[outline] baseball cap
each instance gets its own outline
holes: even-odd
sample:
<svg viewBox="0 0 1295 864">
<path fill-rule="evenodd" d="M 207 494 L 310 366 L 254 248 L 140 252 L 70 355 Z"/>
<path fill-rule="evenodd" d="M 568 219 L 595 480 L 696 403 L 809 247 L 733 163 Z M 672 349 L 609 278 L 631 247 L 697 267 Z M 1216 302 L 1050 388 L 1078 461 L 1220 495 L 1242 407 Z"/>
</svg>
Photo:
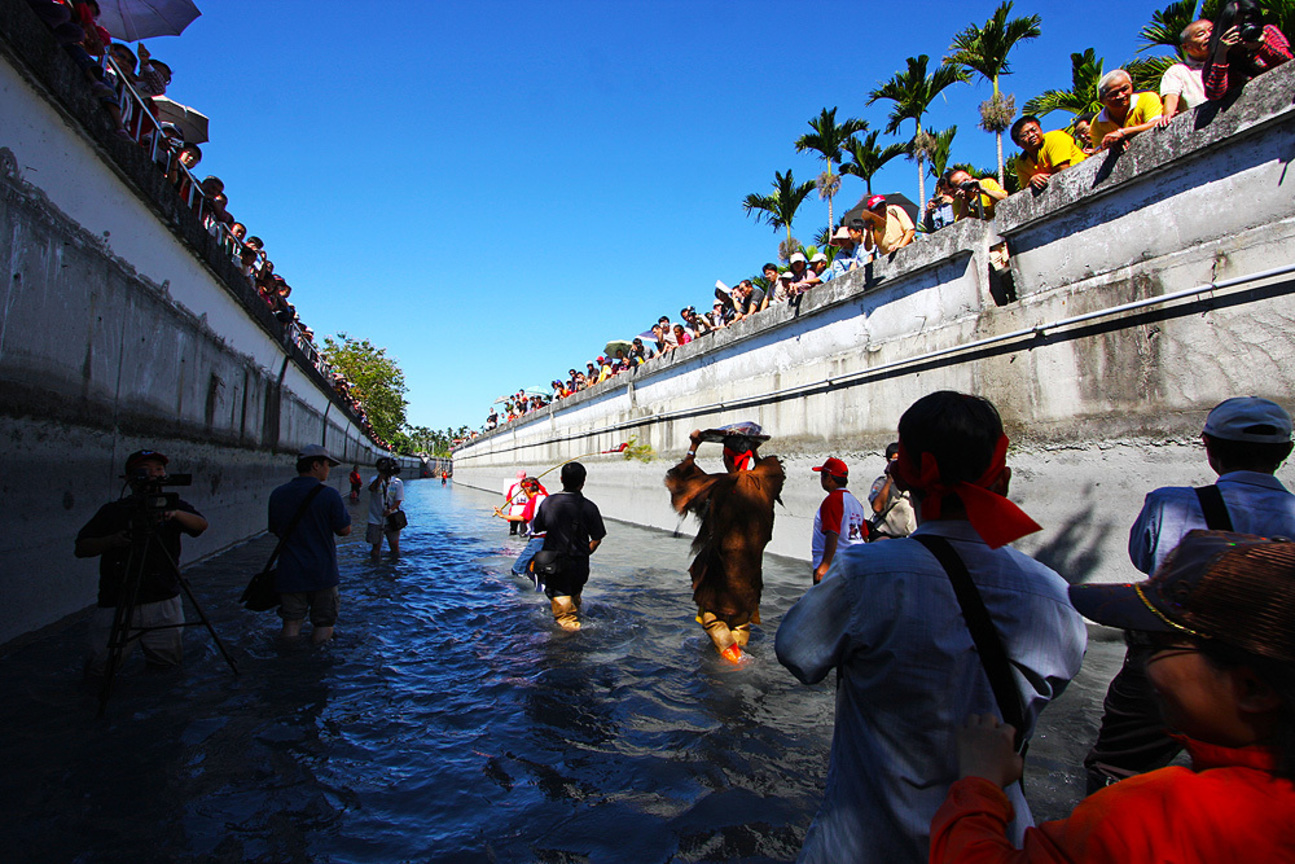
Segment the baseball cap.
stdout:
<svg viewBox="0 0 1295 864">
<path fill-rule="evenodd" d="M 830 245 L 840 246 L 842 242 L 850 239 L 850 234 L 846 227 L 843 225 L 838 228 L 829 241 Z"/>
<path fill-rule="evenodd" d="M 886 203 L 886 196 L 878 194 L 869 197 L 865 203 L 865 208 L 870 210 L 881 204 Z"/>
<path fill-rule="evenodd" d="M 312 444 L 305 447 L 298 453 L 297 460 L 311 459 L 321 457 L 325 458 L 331 465 L 337 465 L 341 463 L 332 457 L 322 445 Z"/>
<path fill-rule="evenodd" d="M 1092 621 L 1127 630 L 1150 632 L 1177 632 L 1230 645 L 1254 655 L 1295 664 L 1295 542 L 1222 531 L 1192 530 L 1147 581 L 1132 584 L 1076 585 L 1068 589 L 1074 607 Z"/>
<path fill-rule="evenodd" d="M 1251 443 L 1272 444 L 1288 443 L 1291 439 L 1292 429 L 1291 417 L 1281 406 L 1269 400 L 1253 396 L 1228 398 L 1209 412 L 1203 432 L 1217 439 Z"/>
<path fill-rule="evenodd" d="M 840 478 L 848 478 L 848 466 L 841 460 L 834 457 L 830 457 L 820 466 L 811 469 L 816 472 L 825 472 L 832 476 Z"/>
<path fill-rule="evenodd" d="M 789 263 L 796 262 L 798 261 L 803 263 L 807 263 L 806 256 L 800 252 L 796 252 L 791 255 L 789 259 Z"/>
<path fill-rule="evenodd" d="M 160 461 L 162 465 L 168 464 L 169 460 L 164 454 L 153 450 L 144 449 L 136 451 L 128 456 L 125 463 L 125 471 L 130 472 L 139 462 L 151 460 Z"/>
</svg>

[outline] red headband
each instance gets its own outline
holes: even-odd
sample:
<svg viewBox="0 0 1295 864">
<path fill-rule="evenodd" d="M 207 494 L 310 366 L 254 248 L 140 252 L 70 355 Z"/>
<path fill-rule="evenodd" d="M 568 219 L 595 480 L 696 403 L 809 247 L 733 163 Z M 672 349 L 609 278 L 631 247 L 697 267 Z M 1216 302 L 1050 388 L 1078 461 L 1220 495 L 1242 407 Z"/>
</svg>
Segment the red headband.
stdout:
<svg viewBox="0 0 1295 864">
<path fill-rule="evenodd" d="M 921 453 L 920 473 L 915 473 L 913 461 L 906 450 L 904 441 L 900 439 L 898 457 L 891 467 L 891 473 L 903 486 L 922 495 L 922 510 L 923 520 L 940 518 L 944 495 L 957 495 L 962 502 L 971 525 L 990 548 L 998 548 L 1042 528 L 1016 505 L 1005 497 L 989 490 L 1004 472 L 1008 438 L 1000 434 L 992 460 L 983 475 L 972 483 L 962 481 L 947 485 L 941 478 L 938 463 L 930 452 Z"/>
</svg>

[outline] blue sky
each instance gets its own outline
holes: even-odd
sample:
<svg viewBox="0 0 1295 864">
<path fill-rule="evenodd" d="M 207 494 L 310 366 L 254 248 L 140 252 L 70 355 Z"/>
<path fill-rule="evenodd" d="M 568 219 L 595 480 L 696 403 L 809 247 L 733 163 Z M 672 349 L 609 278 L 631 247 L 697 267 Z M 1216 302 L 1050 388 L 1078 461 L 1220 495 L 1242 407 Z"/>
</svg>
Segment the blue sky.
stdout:
<svg viewBox="0 0 1295 864">
<path fill-rule="evenodd" d="M 676 320 L 681 306 L 709 304 L 715 279 L 732 284 L 775 257 L 780 234 L 744 215 L 740 204 L 748 192 L 768 193 L 776 169 L 812 181 L 822 164 L 793 146 L 824 106 L 884 128 L 889 102 L 867 106 L 867 93 L 917 53 L 943 58 L 953 33 L 990 17 L 995 2 L 841 3 L 588 0 L 584 2 L 345 3 L 328 0 L 252 3 L 197 0 L 205 13 L 181 36 L 148 40 L 151 51 L 175 69 L 168 95 L 211 116 L 211 139 L 198 172 L 224 178 L 232 213 L 260 237 L 317 337 L 342 331 L 388 348 L 407 374 L 410 423 L 437 428 L 480 425 L 494 397 L 555 378 L 595 357 L 609 338 L 630 338 L 664 313 Z M 1126 2 L 1113 6 L 1017 0 L 1013 14 L 1041 14 L 1043 36 L 1018 47 L 1002 87 L 1021 103 L 1040 91 L 1070 84 L 1070 53 L 1093 46 L 1110 68 L 1135 54 L 1138 30 L 1164 2 Z M 975 125 L 988 84 L 956 85 L 932 106 L 928 126 L 958 125 L 952 161 L 994 165 L 994 139 Z M 874 179 L 875 190 L 917 197 L 916 166 L 901 157 Z M 802 206 L 793 232 L 806 243 L 827 223 L 827 205 L 814 196 Z M 849 176 L 835 202 L 838 215 L 864 193 L 862 181 Z"/>
</svg>

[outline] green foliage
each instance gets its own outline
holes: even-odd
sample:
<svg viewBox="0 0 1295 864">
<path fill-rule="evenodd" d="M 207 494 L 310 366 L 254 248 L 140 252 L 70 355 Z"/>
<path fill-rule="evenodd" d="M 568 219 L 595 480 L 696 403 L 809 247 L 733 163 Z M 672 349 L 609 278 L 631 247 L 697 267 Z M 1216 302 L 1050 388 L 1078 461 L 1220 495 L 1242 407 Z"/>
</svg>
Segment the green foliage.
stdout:
<svg viewBox="0 0 1295 864">
<path fill-rule="evenodd" d="M 843 149 L 851 137 L 866 130 L 868 126 L 866 121 L 856 118 L 847 118 L 838 125 L 835 120 L 836 108 L 829 109 L 822 108 L 819 117 L 807 121 L 813 131 L 802 136 L 795 143 L 796 152 L 814 151 L 828 164 L 829 174 L 835 165 L 841 162 Z"/>
<path fill-rule="evenodd" d="M 323 353 L 328 363 L 348 379 L 352 393 L 362 405 L 375 432 L 383 439 L 392 441 L 405 423 L 407 400 L 403 397 L 407 390 L 403 373 L 395 359 L 388 356 L 385 348 L 377 348 L 368 339 L 357 340 L 340 331 L 335 338 L 325 336 Z"/>
<path fill-rule="evenodd" d="M 1195 11 L 1199 0 L 1177 0 L 1159 11 L 1153 13 L 1151 20 L 1141 30 L 1139 34 L 1143 44 L 1139 49 L 1140 52 L 1159 47 L 1170 48 L 1178 58 L 1182 56 L 1180 48 L 1182 31 L 1192 22 L 1200 18 L 1216 20 L 1225 0 L 1204 0 L 1199 16 Z"/>
<path fill-rule="evenodd" d="M 955 36 L 950 46 L 951 55 L 944 60 L 968 72 L 975 72 L 993 84 L 994 94 L 998 94 L 998 78 L 1011 73 L 1008 55 L 1019 42 L 1037 38 L 1040 34 L 1041 16 L 1032 15 L 1009 19 L 1013 2 L 1002 2 L 983 26 L 971 25 Z"/>
<path fill-rule="evenodd" d="M 851 175 L 859 177 L 865 181 L 868 195 L 872 194 L 871 180 L 874 175 L 889 161 L 895 157 L 906 153 L 906 147 L 903 143 L 892 144 L 884 148 L 878 147 L 877 140 L 880 133 L 873 130 L 862 140 L 852 137 L 846 146 L 846 152 L 853 161 L 841 164 L 841 175 Z"/>
<path fill-rule="evenodd" d="M 786 228 L 788 241 L 792 241 L 791 226 L 796 212 L 807 196 L 817 187 L 813 180 L 796 185 L 791 168 L 785 174 L 776 171 L 773 184 L 774 192 L 769 195 L 748 194 L 744 200 L 742 205 L 747 215 L 755 214 L 757 221 L 766 221 L 775 231 Z"/>
<path fill-rule="evenodd" d="M 957 125 L 952 125 L 946 130 L 930 130 L 932 145 L 927 154 L 929 159 L 931 176 L 937 178 L 944 174 L 948 167 L 948 162 L 951 152 L 951 145 L 957 131 Z"/>
<path fill-rule="evenodd" d="M 1102 107 L 1097 97 L 1097 85 L 1103 73 L 1104 60 L 1096 56 L 1094 49 L 1088 48 L 1081 52 L 1072 53 L 1072 86 L 1069 90 L 1052 89 L 1032 98 L 1024 104 L 1023 113 L 1041 117 L 1054 111 L 1066 111 L 1073 115 L 1098 112 Z"/>
<path fill-rule="evenodd" d="M 919 132 L 921 128 L 921 119 L 936 96 L 953 83 L 969 81 L 969 75 L 959 67 L 945 63 L 928 76 L 927 69 L 930 58 L 924 54 L 906 59 L 907 70 L 894 73 L 893 77 L 870 92 L 868 105 L 884 99 L 894 102 L 885 131 L 889 134 L 895 134 L 904 120 L 914 120 Z"/>
<path fill-rule="evenodd" d="M 800 137 L 795 143 L 796 152 L 813 151 L 819 154 L 827 166 L 827 170 L 818 177 L 817 186 L 821 199 L 828 201 L 829 222 L 834 221 L 832 200 L 840 187 L 840 177 L 834 173 L 834 167 L 842 160 L 842 149 L 854 135 L 867 129 L 866 121 L 856 118 L 847 118 L 838 125 L 835 119 L 837 107 L 830 109 L 822 108 L 819 117 L 807 121 L 813 131 Z"/>
</svg>

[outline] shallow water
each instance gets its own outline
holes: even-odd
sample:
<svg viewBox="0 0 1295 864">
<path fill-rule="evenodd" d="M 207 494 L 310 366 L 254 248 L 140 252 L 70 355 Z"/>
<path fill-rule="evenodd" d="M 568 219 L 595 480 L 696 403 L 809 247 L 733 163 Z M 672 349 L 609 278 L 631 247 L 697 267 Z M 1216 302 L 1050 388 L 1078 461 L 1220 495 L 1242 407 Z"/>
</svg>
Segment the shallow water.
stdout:
<svg viewBox="0 0 1295 864">
<path fill-rule="evenodd" d="M 336 639 L 325 648 L 277 643 L 277 616 L 244 612 L 235 599 L 273 546 L 263 538 L 187 571 L 199 600 L 240 665 L 233 677 L 203 629 L 188 629 L 185 670 L 152 676 L 135 656 L 121 676 L 104 720 L 96 720 L 97 694 L 80 683 L 84 624 L 49 635 L 0 659 L 3 776 L 0 861 L 519 862 L 792 861 L 821 796 L 832 732 L 832 679 L 812 688 L 799 685 L 772 654 L 777 622 L 808 584 L 808 564 L 767 556 L 764 618 L 739 669 L 719 660 L 693 617 L 686 573 L 689 539 L 616 523 L 595 556 L 579 634 L 556 630 L 543 597 L 507 571 L 521 545 L 490 512 L 493 495 L 421 481 L 407 485 L 409 519 L 400 560 L 371 564 L 358 535 L 340 544 L 343 606 Z M 1047 712 L 1031 749 L 1027 789 L 1037 819 L 1064 815 L 1083 792 L 1076 767 L 1094 733 L 1100 698 L 1122 652 L 1119 644 L 1095 642 L 1080 677 Z"/>
</svg>

